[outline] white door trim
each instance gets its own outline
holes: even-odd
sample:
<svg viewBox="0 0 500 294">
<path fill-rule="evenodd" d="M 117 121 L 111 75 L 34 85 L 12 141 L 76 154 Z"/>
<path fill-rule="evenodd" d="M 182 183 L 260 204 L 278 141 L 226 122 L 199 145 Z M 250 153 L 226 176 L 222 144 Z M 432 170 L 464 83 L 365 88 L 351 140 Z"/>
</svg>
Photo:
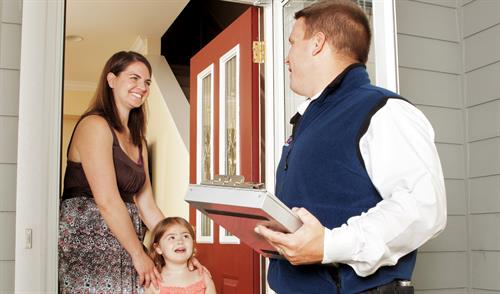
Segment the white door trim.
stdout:
<svg viewBox="0 0 500 294">
<path fill-rule="evenodd" d="M 38 0 L 36 1 L 23 1 L 22 37 L 21 44 L 18 143 L 17 170 L 16 234 L 15 261 L 15 293 L 57 293 L 57 261 L 58 220 L 60 185 L 60 148 L 64 34 L 64 0 Z M 33 229 L 32 249 L 26 248 L 25 235 L 26 229 Z"/>
<path fill-rule="evenodd" d="M 399 93 L 399 79 L 397 45 L 395 5 L 394 0 L 375 0 L 373 3 L 373 34 L 374 42 L 375 58 L 376 84 L 389 90 Z"/>
</svg>

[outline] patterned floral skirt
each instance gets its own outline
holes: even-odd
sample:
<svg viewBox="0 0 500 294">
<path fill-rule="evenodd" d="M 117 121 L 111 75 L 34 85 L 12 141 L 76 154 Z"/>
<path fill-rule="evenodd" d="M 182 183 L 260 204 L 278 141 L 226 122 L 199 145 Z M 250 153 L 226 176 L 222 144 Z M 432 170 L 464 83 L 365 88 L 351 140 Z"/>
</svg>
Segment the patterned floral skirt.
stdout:
<svg viewBox="0 0 500 294">
<path fill-rule="evenodd" d="M 113 235 L 104 221 L 95 203 L 93 198 L 81 197 L 77 197 L 63 200 L 60 209 L 59 244 L 59 293 L 143 293 L 142 288 L 137 286 L 138 276 L 135 270 L 130 256 L 124 249 Z M 135 204 L 125 203 L 138 237 L 142 242 L 144 234 L 144 228 Z"/>
</svg>

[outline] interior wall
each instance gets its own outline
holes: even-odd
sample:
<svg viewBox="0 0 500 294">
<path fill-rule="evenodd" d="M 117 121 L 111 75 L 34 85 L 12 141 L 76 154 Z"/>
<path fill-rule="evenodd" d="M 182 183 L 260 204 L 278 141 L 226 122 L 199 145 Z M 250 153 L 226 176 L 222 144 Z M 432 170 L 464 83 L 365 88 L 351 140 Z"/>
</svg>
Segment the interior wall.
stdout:
<svg viewBox="0 0 500 294">
<path fill-rule="evenodd" d="M 151 169 L 152 173 L 153 191 L 157 204 L 166 216 L 179 216 L 189 219 L 189 209 L 187 203 L 183 200 L 189 184 L 189 151 L 184 142 L 183 136 L 179 133 L 184 129 L 189 130 L 189 123 L 181 129 L 177 128 L 172 112 L 181 112 L 181 109 L 172 109 L 167 107 L 166 99 L 176 99 L 182 101 L 186 101 L 181 89 L 174 76 L 165 60 L 163 63 L 158 63 L 152 62 L 153 68 L 153 81 L 150 95 L 148 99 L 148 126 L 147 133 L 148 147 L 152 161 Z M 159 73 L 165 71 L 171 74 L 167 77 L 169 81 L 161 80 L 162 86 L 171 85 L 163 91 L 160 90 L 158 76 L 164 76 Z"/>
<path fill-rule="evenodd" d="M 67 162 L 67 151 L 69 142 L 75 126 L 79 118 L 88 107 L 94 92 L 90 90 L 65 90 L 64 93 L 63 125 L 62 131 L 61 164 L 61 192 L 63 187 L 64 171 L 66 170 Z"/>
<path fill-rule="evenodd" d="M 0 108 L 0 222 L 1 226 L 0 243 L 0 293 L 13 293 L 15 277 L 15 232 L 16 210 L 16 184 L 18 135 L 19 92 L 20 56 L 22 12 L 22 1 L 0 1 Z"/>
<path fill-rule="evenodd" d="M 81 90 L 69 89 L 64 89 L 64 105 L 63 114 L 66 116 L 79 116 L 87 109 L 92 98 L 94 94 L 94 89 Z"/>
</svg>

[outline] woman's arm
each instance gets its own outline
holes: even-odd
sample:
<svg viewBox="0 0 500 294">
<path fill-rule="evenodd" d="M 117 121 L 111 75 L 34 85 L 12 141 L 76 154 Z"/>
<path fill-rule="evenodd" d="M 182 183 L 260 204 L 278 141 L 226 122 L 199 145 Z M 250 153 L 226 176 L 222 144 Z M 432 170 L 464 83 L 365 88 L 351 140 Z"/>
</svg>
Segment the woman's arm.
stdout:
<svg viewBox="0 0 500 294">
<path fill-rule="evenodd" d="M 147 147 L 146 142 L 143 142 L 142 149 L 143 164 L 146 176 L 146 180 L 142 188 L 136 195 L 134 199 L 139 211 L 140 216 L 144 223 L 145 223 L 149 230 L 153 230 L 156 224 L 161 221 L 164 217 L 164 215 L 158 207 L 154 199 L 150 178 L 148 164 L 148 158 Z"/>
<path fill-rule="evenodd" d="M 135 267 L 140 277 L 140 282 L 148 286 L 152 282 L 155 286 L 161 277 L 155 267 L 151 260 L 144 251 L 141 243 L 138 238 L 124 202 L 121 198 L 116 183 L 116 178 L 113 160 L 112 146 L 113 142 L 113 136 L 105 119 L 99 116 L 92 115 L 85 118 L 81 121 L 76 130 L 73 141 L 76 151 L 75 157 L 80 160 L 86 177 L 89 184 L 97 206 L 104 220 L 113 234 L 124 248 L 131 256 Z"/>
</svg>

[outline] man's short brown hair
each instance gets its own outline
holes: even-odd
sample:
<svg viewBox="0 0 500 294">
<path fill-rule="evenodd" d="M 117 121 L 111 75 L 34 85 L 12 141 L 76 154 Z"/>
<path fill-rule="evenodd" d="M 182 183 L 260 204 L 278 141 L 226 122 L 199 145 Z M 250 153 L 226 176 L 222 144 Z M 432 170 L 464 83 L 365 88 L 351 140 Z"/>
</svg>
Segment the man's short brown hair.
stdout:
<svg viewBox="0 0 500 294">
<path fill-rule="evenodd" d="M 324 33 L 328 42 L 341 53 L 345 53 L 362 63 L 366 63 L 369 51 L 371 35 L 369 20 L 364 12 L 360 7 L 350 0 L 326 0 L 311 5 L 295 13 L 295 19 L 304 18 L 306 29 L 304 38 L 310 38 L 315 33 L 320 32 Z"/>
</svg>

